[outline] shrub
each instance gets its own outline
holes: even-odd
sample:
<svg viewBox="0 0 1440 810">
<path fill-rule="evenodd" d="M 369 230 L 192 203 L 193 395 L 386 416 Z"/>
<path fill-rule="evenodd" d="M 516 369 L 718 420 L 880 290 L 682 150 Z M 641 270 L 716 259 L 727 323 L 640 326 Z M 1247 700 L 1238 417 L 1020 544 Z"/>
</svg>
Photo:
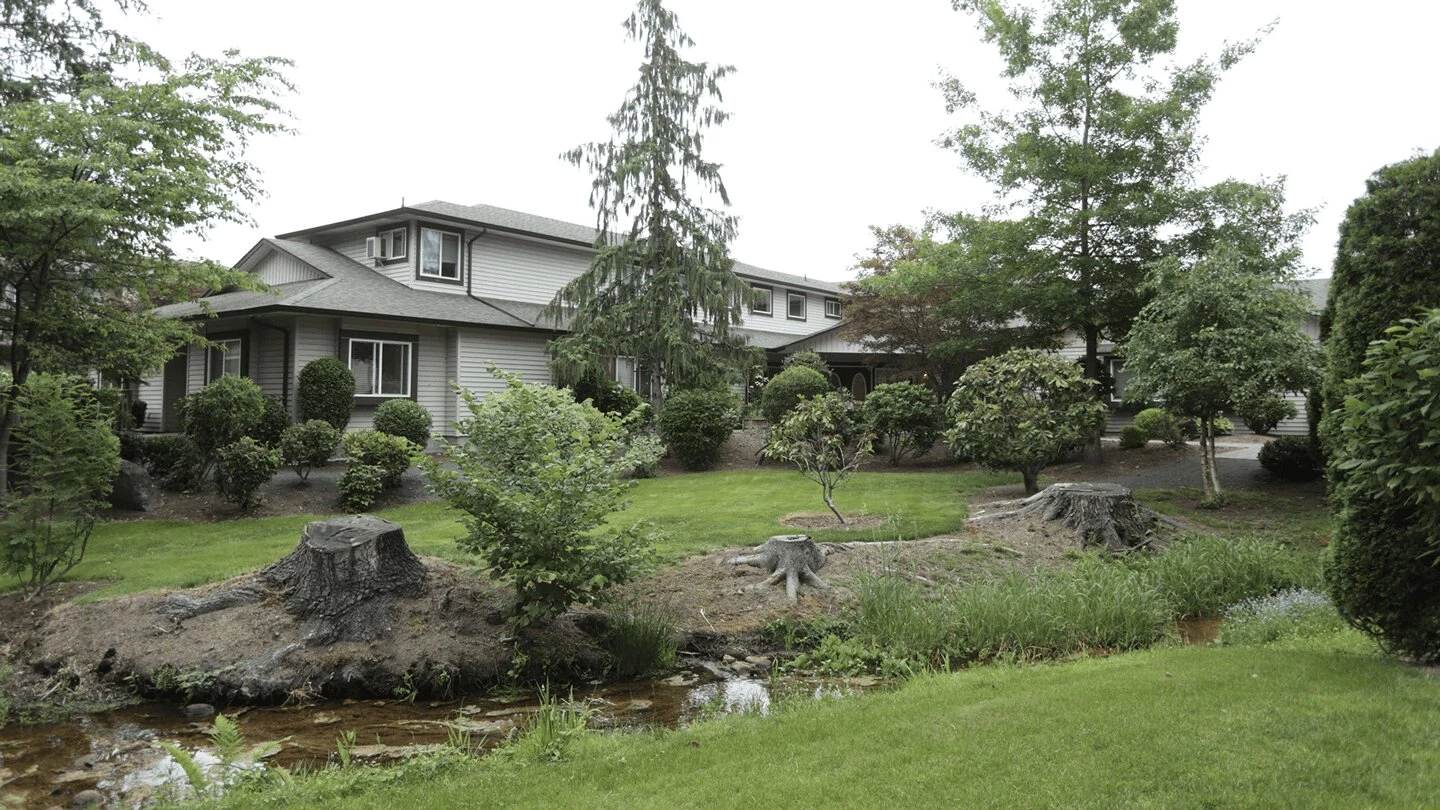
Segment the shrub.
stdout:
<svg viewBox="0 0 1440 810">
<path fill-rule="evenodd" d="M 201 481 L 207 475 L 220 448 L 232 444 L 255 429 L 264 416 L 266 405 L 265 397 L 258 386 L 248 378 L 233 376 L 222 376 L 180 402 L 183 432 L 194 442 L 203 459 L 200 475 Z"/>
<path fill-rule="evenodd" d="M 783 370 L 774 376 L 764 387 L 761 397 L 761 410 L 763 417 L 773 424 L 777 422 L 802 399 L 825 393 L 831 390 L 831 386 L 826 376 L 807 366 L 797 366 Z"/>
<path fill-rule="evenodd" d="M 87 383 L 79 379 L 33 373 L 11 403 L 15 421 L 11 436 L 12 468 L 17 471 L 13 489 L 6 497 L 0 524 L 0 570 L 21 577 L 28 596 L 35 596 L 82 561 L 92 531 L 119 468 L 119 441 L 111 429 L 111 413 L 102 412 Z"/>
<path fill-rule="evenodd" d="M 1324 464 L 1317 443 L 1309 437 L 1295 436 L 1287 436 L 1274 439 L 1262 446 L 1258 455 L 1259 462 L 1263 469 L 1278 478 L 1291 481 L 1311 481 L 1320 478 L 1324 472 Z"/>
<path fill-rule="evenodd" d="M 957 382 L 946 411 L 951 425 L 945 437 L 957 454 L 965 455 L 992 469 L 1014 470 L 1022 475 L 1026 494 L 1038 492 L 1038 471 L 1097 437 L 1104 428 L 1107 413 L 1078 366 L 1062 358 L 1037 350 L 1012 350 L 971 365 Z"/>
<path fill-rule="evenodd" d="M 1149 437 L 1146 431 L 1133 424 L 1123 427 L 1120 433 L 1119 446 L 1124 449 L 1136 449 L 1144 447 L 1148 444 Z"/>
<path fill-rule="evenodd" d="M 355 381 L 351 372 L 344 362 L 334 357 L 323 357 L 307 363 L 301 370 L 298 381 L 297 400 L 300 422 L 321 418 L 341 432 L 345 429 L 354 410 Z"/>
<path fill-rule="evenodd" d="M 819 353 L 812 351 L 799 351 L 786 356 L 782 362 L 782 370 L 800 367 L 810 368 L 818 372 L 828 380 L 832 377 L 832 370 Z"/>
<path fill-rule="evenodd" d="M 450 505 L 469 514 L 466 535 L 457 541 L 462 550 L 482 555 L 492 576 L 508 578 L 516 589 L 515 625 L 524 626 L 553 619 L 575 603 L 588 604 L 639 573 L 648 553 L 650 536 L 638 526 L 620 528 L 606 518 L 625 507 L 624 497 L 630 485 L 621 478 L 623 461 L 620 456 L 621 429 L 618 421 L 550 386 L 528 385 L 491 367 L 507 388 L 480 401 L 468 389 L 459 391 L 470 415 L 457 424 L 464 441 L 443 444 L 444 466 L 435 458 L 420 461 L 433 490 Z"/>
<path fill-rule="evenodd" d="M 381 468 L 371 465 L 357 463 L 349 465 L 336 482 L 342 506 L 353 512 L 362 512 L 370 507 L 386 487 L 384 472 Z"/>
<path fill-rule="evenodd" d="M 849 393 L 832 392 L 802 401 L 773 426 L 763 453 L 768 458 L 794 463 L 807 478 L 820 484 L 822 488 L 822 499 L 841 524 L 845 523 L 844 517 L 834 504 L 833 491 L 851 475 L 870 452 L 874 437 L 866 428 Z"/>
<path fill-rule="evenodd" d="M 1226 612 L 1220 642 L 1228 646 L 1242 646 L 1266 644 L 1283 640 L 1321 637 L 1342 631 L 1347 626 L 1328 597 L 1323 594 L 1297 588 L 1284 590 L 1269 596 L 1247 600 L 1232 606 Z"/>
<path fill-rule="evenodd" d="M 393 399 L 386 401 L 376 408 L 373 419 L 374 429 L 383 433 L 404 438 L 423 450 L 431 439 L 432 416 L 420 403 L 407 399 Z"/>
<path fill-rule="evenodd" d="M 941 432 L 941 413 L 930 387 L 908 382 L 878 384 L 862 402 L 862 413 L 871 431 L 885 440 L 888 446 L 890 465 L 896 465 L 907 455 L 922 455 L 930 450 L 939 439 Z"/>
<path fill-rule="evenodd" d="M 1177 449 L 1184 446 L 1186 439 L 1175 416 L 1162 408 L 1148 408 L 1137 413 L 1133 421 L 1134 425 L 1144 431 L 1148 438 L 1160 441 L 1172 448 Z"/>
<path fill-rule="evenodd" d="M 166 489 L 177 491 L 190 491 L 199 487 L 202 481 L 200 475 L 204 461 L 198 447 L 188 437 L 176 435 L 145 436 L 140 445 L 140 461 L 156 482 Z"/>
<path fill-rule="evenodd" d="M 660 436 L 687 469 L 702 470 L 711 467 L 718 449 L 731 435 L 739 419 L 739 403 L 737 397 L 728 390 L 680 390 L 666 399 L 659 416 L 658 427 Z"/>
<path fill-rule="evenodd" d="M 630 438 L 623 451 L 622 463 L 626 476 L 636 479 L 653 478 L 658 473 L 659 463 L 665 452 L 665 445 L 658 436 L 651 432 L 646 431 L 637 433 Z"/>
<path fill-rule="evenodd" d="M 289 426 L 282 435 L 280 443 L 280 454 L 282 462 L 294 470 L 301 480 L 306 480 L 311 468 L 325 465 L 340 444 L 342 433 L 327 422 L 315 418 L 302 424 Z"/>
<path fill-rule="evenodd" d="M 278 451 L 247 436 L 219 450 L 217 454 L 215 478 L 217 490 L 223 498 L 243 508 L 250 508 L 260 503 L 259 488 L 271 479 L 279 468 L 280 460 Z"/>
<path fill-rule="evenodd" d="M 276 396 L 268 395 L 264 397 L 264 409 L 260 419 L 247 435 L 263 445 L 273 448 L 278 447 L 283 433 L 291 424 L 290 413 L 283 400 Z"/>
<path fill-rule="evenodd" d="M 1297 414 L 1297 409 L 1291 401 L 1279 396 L 1270 395 L 1243 405 L 1238 409 L 1238 415 L 1247 427 L 1255 433 L 1267 436 L 1282 421 L 1294 418 Z"/>
<path fill-rule="evenodd" d="M 632 390 L 624 387 L 617 381 L 597 374 L 592 371 L 588 372 L 569 387 L 576 402 L 582 403 L 589 400 L 596 409 L 604 413 L 611 413 L 626 416 L 645 403 L 639 394 Z"/>
<path fill-rule="evenodd" d="M 376 467 L 380 472 L 382 483 L 386 488 L 397 486 L 403 473 L 411 466 L 418 448 L 407 439 L 373 430 L 360 430 L 345 434 L 342 440 L 343 447 L 352 464 Z"/>
</svg>

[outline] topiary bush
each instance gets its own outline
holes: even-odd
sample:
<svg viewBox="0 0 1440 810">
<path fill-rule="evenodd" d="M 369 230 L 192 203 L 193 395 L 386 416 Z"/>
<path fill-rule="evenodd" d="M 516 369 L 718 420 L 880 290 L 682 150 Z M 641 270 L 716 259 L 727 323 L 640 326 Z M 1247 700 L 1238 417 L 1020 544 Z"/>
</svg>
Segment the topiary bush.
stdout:
<svg viewBox="0 0 1440 810">
<path fill-rule="evenodd" d="M 1148 443 L 1149 437 L 1146 431 L 1137 426 L 1132 424 L 1122 428 L 1119 439 L 1119 446 L 1123 449 L 1136 449 L 1145 447 Z"/>
<path fill-rule="evenodd" d="M 290 414 L 282 399 L 273 395 L 266 395 L 264 399 L 264 408 L 260 421 L 246 434 L 262 444 L 272 448 L 278 447 L 282 434 L 291 424 Z"/>
<path fill-rule="evenodd" d="M 352 464 L 376 467 L 380 470 L 382 482 L 386 488 L 397 486 L 402 475 L 412 464 L 418 448 L 407 439 L 373 430 L 360 430 L 345 434 L 342 440 L 343 447 Z"/>
<path fill-rule="evenodd" d="M 275 475 L 281 463 L 278 451 L 248 436 L 218 450 L 215 477 L 217 490 L 223 498 L 243 508 L 251 508 L 261 503 L 259 489 Z"/>
<path fill-rule="evenodd" d="M 423 450 L 430 441 L 432 422 L 431 414 L 420 403 L 407 399 L 392 399 L 384 402 L 376 409 L 373 419 L 374 429 L 383 433 L 404 438 Z"/>
<path fill-rule="evenodd" d="M 658 419 L 659 435 L 686 468 L 692 470 L 708 469 L 713 463 L 717 450 L 731 435 L 739 419 L 740 407 L 738 398 L 728 390 L 687 390 L 674 393 L 665 402 Z M 813 370 L 803 369 L 813 374 Z"/>
<path fill-rule="evenodd" d="M 1297 414 L 1296 406 L 1290 401 L 1282 397 L 1272 395 L 1241 405 L 1237 414 L 1247 427 L 1256 434 L 1267 435 L 1282 421 L 1294 418 Z"/>
<path fill-rule="evenodd" d="M 929 387 L 909 382 L 878 384 L 861 403 L 861 415 L 871 431 L 884 439 L 889 449 L 889 463 L 896 466 L 906 455 L 922 455 L 930 450 L 939 439 L 942 428 L 942 416 L 933 392 Z"/>
<path fill-rule="evenodd" d="M 1171 448 L 1177 449 L 1184 446 L 1186 439 L 1175 416 L 1162 408 L 1147 408 L 1137 413 L 1133 421 L 1133 425 L 1144 431 L 1148 438 L 1161 441 Z"/>
<path fill-rule="evenodd" d="M 829 392 L 831 387 L 827 377 L 809 366 L 795 366 L 778 372 L 765 386 L 761 396 L 761 413 L 772 424 L 776 423 L 803 398 L 811 397 Z"/>
<path fill-rule="evenodd" d="M 340 444 L 342 433 L 324 420 L 314 419 L 301 424 L 288 427 L 282 435 L 279 449 L 282 463 L 294 470 L 302 481 L 307 480 L 311 468 L 325 465 Z"/>
<path fill-rule="evenodd" d="M 341 432 L 345 429 L 354 410 L 355 380 L 350 370 L 343 361 L 334 357 L 323 357 L 307 363 L 300 372 L 297 391 L 297 403 L 300 422 L 321 418 Z"/>
<path fill-rule="evenodd" d="M 214 463 L 219 449 L 234 443 L 254 430 L 264 417 L 266 406 L 265 396 L 251 379 L 235 376 L 222 376 L 179 402 L 183 433 L 197 446 L 203 460 L 199 477 L 203 480 Z"/>
<path fill-rule="evenodd" d="M 1324 462 L 1319 447 L 1310 437 L 1287 436 L 1274 439 L 1260 448 L 1258 457 L 1260 465 L 1273 476 L 1284 480 L 1301 482 L 1317 480 L 1324 474 Z"/>
<path fill-rule="evenodd" d="M 384 471 L 374 465 L 360 464 L 351 464 L 342 474 L 336 483 L 342 506 L 353 512 L 362 512 L 370 507 L 386 487 Z"/>
</svg>

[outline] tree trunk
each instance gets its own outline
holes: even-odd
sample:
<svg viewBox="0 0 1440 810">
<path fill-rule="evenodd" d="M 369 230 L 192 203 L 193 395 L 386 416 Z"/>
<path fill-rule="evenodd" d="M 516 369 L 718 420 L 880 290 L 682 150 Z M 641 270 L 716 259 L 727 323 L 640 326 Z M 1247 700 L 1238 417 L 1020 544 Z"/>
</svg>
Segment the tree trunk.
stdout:
<svg viewBox="0 0 1440 810">
<path fill-rule="evenodd" d="M 780 535 L 770 537 L 765 544 L 755 548 L 754 553 L 731 558 L 727 563 L 734 565 L 748 565 L 766 570 L 770 575 L 759 587 L 776 584 L 783 578 L 786 582 L 786 593 L 791 603 L 798 602 L 798 590 L 800 582 L 822 589 L 829 589 L 828 585 L 816 575 L 815 571 L 823 567 L 826 561 L 826 551 L 815 544 L 808 535 Z"/>
<path fill-rule="evenodd" d="M 1128 488 L 1109 483 L 1058 483 L 1026 499 L 987 505 L 991 507 L 1017 507 L 970 518 L 967 522 L 976 522 L 1037 516 L 1044 521 L 1061 520 L 1064 526 L 1073 530 L 1082 547 L 1103 546 L 1111 552 L 1126 552 L 1148 545 L 1157 519 L 1153 512 L 1135 502 Z"/>
</svg>

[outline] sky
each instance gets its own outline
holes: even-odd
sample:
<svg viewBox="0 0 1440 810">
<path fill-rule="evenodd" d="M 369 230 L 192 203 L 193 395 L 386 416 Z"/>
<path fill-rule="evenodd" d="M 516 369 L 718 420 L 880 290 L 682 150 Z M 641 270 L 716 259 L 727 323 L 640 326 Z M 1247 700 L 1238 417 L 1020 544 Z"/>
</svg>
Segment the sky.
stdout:
<svg viewBox="0 0 1440 810">
<path fill-rule="evenodd" d="M 386 6 L 324 0 L 149 0 L 150 16 L 111 17 L 112 25 L 172 56 L 237 49 L 244 55 L 289 57 L 295 94 L 284 99 L 295 134 L 263 137 L 249 151 L 268 196 L 249 208 L 253 223 L 222 225 L 174 240 L 179 252 L 235 264 L 259 238 L 436 199 L 463 204 L 487 204 L 593 226 L 589 175 L 558 157 L 574 146 L 611 137 L 607 121 L 635 80 L 641 54 L 620 28 L 633 7 L 631 0 L 415 0 Z M 855 259 L 873 244 L 869 226 L 922 223 L 927 212 L 976 211 L 995 200 L 991 189 L 934 142 L 961 121 L 947 114 L 935 82 L 946 73 L 961 77 L 990 109 L 1011 104 L 993 47 L 983 42 L 973 20 L 943 0 L 842 3 L 807 0 L 671 0 L 667 5 L 696 44 L 687 57 L 737 68 L 721 85 L 728 122 L 706 134 L 703 154 L 721 168 L 739 230 L 731 255 L 754 266 L 832 281 L 853 279 Z M 1291 209 L 1317 208 L 1317 221 L 1303 244 L 1306 275 L 1330 275 L 1339 221 L 1374 169 L 1440 147 L 1440 105 L 1434 104 L 1433 34 L 1440 29 L 1440 4 L 1425 0 L 1373 0 L 1366 4 L 1288 0 L 1178 0 L 1181 61 L 1211 55 L 1279 20 L 1253 53 L 1226 74 L 1201 116 L 1203 183 L 1285 177 Z"/>
</svg>

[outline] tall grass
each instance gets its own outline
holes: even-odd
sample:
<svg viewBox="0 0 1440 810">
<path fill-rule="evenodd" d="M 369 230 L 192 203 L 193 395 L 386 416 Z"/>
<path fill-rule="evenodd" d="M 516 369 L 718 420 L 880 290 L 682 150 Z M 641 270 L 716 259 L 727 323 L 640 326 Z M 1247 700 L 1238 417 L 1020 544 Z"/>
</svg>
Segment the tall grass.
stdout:
<svg viewBox="0 0 1440 810">
<path fill-rule="evenodd" d="M 1320 580 L 1319 562 L 1315 555 L 1300 555 L 1272 541 L 1252 536 L 1234 538 L 1194 535 L 1173 543 L 1160 554 L 1139 559 L 1137 567 L 1148 574 L 1179 617 L 1219 617 L 1231 606 L 1247 600 L 1266 596 L 1286 588 L 1317 586 Z"/>
<path fill-rule="evenodd" d="M 675 664 L 678 631 L 673 620 L 663 608 L 639 604 L 619 605 L 610 612 L 608 625 L 601 639 L 602 646 L 611 657 L 611 673 L 621 678 L 635 678 L 668 670 Z"/>
<path fill-rule="evenodd" d="M 573 693 L 564 702 L 554 695 L 548 684 L 540 690 L 540 704 L 534 715 L 530 717 L 519 737 L 507 744 L 503 750 L 504 756 L 523 762 L 538 763 L 563 760 L 567 750 L 586 729 L 586 725 L 592 713 L 587 707 L 574 701 Z"/>
</svg>

